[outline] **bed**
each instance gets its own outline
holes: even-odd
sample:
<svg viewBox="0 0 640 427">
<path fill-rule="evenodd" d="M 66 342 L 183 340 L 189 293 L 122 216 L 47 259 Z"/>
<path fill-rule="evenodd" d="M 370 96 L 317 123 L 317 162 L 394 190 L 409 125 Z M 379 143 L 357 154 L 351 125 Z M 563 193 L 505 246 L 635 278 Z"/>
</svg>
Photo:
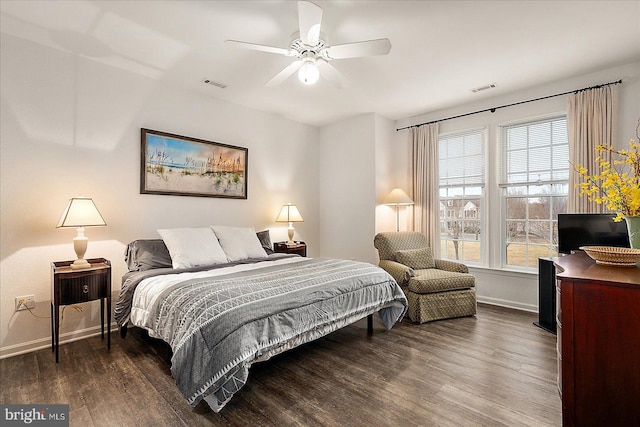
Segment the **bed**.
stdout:
<svg viewBox="0 0 640 427">
<path fill-rule="evenodd" d="M 272 253 L 268 232 L 255 233 L 254 229 L 228 227 L 220 228 L 211 227 L 211 234 L 205 228 L 193 229 L 176 245 L 174 237 L 183 233 L 185 229 L 158 230 L 164 239 L 138 240 L 129 243 L 125 256 L 129 271 L 124 275 L 120 295 L 115 306 L 115 316 L 123 339 L 129 325 L 146 329 L 151 337 L 162 339 L 172 348 L 171 371 L 178 387 L 190 405 L 195 406 L 203 399 L 217 413 L 246 382 L 251 364 L 268 359 L 277 354 L 323 336 L 363 318 L 378 313 L 387 330 L 404 316 L 408 305 L 405 295 L 392 277 L 382 269 L 369 263 L 338 259 L 306 258 L 296 255 Z M 190 261 L 212 251 L 210 244 L 219 245 L 223 252 L 204 260 Z M 200 239 L 206 233 L 206 241 L 194 242 L 193 238 Z"/>
</svg>

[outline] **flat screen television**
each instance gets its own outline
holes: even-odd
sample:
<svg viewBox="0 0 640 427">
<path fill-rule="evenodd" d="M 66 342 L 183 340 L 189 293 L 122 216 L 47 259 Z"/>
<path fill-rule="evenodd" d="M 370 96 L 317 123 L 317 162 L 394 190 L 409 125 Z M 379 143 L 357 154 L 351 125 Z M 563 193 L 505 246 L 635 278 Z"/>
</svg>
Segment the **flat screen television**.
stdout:
<svg viewBox="0 0 640 427">
<path fill-rule="evenodd" d="M 613 222 L 614 214 L 558 214 L 558 252 L 564 254 L 568 254 L 582 246 L 605 246 L 630 247 L 626 223 L 624 220 L 620 222 Z"/>
</svg>

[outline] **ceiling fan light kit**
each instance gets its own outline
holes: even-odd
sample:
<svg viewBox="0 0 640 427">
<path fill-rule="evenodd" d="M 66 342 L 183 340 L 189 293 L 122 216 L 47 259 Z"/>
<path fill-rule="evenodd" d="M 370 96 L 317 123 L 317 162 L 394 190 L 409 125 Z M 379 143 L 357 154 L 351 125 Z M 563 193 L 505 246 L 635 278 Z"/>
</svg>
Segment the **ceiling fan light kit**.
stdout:
<svg viewBox="0 0 640 427">
<path fill-rule="evenodd" d="M 315 61 L 311 60 L 306 60 L 300 68 L 298 72 L 298 76 L 301 82 L 307 85 L 311 85 L 315 84 L 318 80 L 320 74 L 317 66 L 315 65 Z"/>
<path fill-rule="evenodd" d="M 299 33 L 294 35 L 294 39 L 288 49 L 232 40 L 227 40 L 226 43 L 237 47 L 277 54 L 297 58 L 265 84 L 269 87 L 278 85 L 286 80 L 297 71 L 299 80 L 306 85 L 312 85 L 316 83 L 321 75 L 336 87 L 344 87 L 345 77 L 328 62 L 332 60 L 382 55 L 388 54 L 392 48 L 389 39 L 377 39 L 331 46 L 321 39 L 321 33 L 322 9 L 313 3 L 305 1 L 298 1 Z"/>
</svg>

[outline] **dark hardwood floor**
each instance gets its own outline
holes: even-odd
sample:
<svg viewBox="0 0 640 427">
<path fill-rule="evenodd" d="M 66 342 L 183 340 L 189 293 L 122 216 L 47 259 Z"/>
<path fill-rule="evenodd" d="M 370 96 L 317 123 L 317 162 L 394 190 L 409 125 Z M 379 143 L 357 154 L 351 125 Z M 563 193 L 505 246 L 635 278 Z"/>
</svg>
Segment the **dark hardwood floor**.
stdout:
<svg viewBox="0 0 640 427">
<path fill-rule="evenodd" d="M 124 341 L 114 332 L 111 350 L 107 352 L 105 342 L 96 337 L 63 345 L 60 349 L 60 363 L 56 364 L 50 348 L 0 361 L 1 388 L 0 401 L 4 403 L 70 403 L 70 425 L 75 426 L 183 426 L 216 425 L 287 426 L 291 425 L 360 426 L 561 426 L 561 412 L 556 383 L 556 365 L 555 336 L 534 326 L 535 314 L 480 304 L 477 317 L 448 320 L 419 325 L 404 321 L 387 332 L 376 317 L 373 335 L 367 335 L 365 319 L 323 338 L 253 366 L 247 384 L 218 415 L 202 403 L 193 410 L 179 392 L 170 374 L 164 346 L 147 338 L 135 327 Z"/>
</svg>

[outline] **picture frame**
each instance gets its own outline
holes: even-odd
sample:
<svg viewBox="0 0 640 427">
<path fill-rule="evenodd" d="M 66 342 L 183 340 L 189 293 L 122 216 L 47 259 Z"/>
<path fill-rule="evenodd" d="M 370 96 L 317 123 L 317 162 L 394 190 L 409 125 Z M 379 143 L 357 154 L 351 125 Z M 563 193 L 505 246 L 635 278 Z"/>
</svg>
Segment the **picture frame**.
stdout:
<svg viewBox="0 0 640 427">
<path fill-rule="evenodd" d="M 149 194 L 247 199 L 247 183 L 248 149 L 236 146 L 148 129 L 141 128 L 140 194 Z"/>
</svg>

